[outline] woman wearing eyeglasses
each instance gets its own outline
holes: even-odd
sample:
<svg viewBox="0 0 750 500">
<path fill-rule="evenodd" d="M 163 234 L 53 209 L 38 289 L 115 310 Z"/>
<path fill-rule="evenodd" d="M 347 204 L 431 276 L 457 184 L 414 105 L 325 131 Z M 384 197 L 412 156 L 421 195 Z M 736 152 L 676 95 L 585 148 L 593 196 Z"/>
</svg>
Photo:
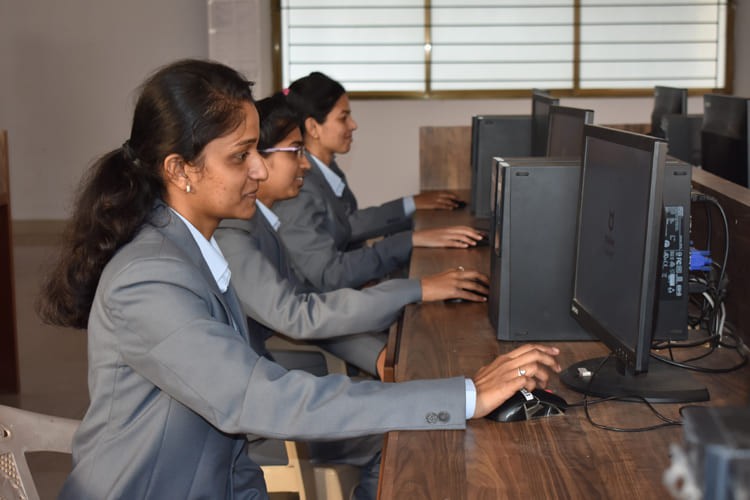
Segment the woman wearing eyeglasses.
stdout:
<svg viewBox="0 0 750 500">
<path fill-rule="evenodd" d="M 353 131 L 358 127 L 352 116 L 346 91 L 339 83 L 320 73 L 313 73 L 296 81 L 289 87 L 288 98 L 291 105 L 299 113 L 304 143 L 311 169 L 298 197 L 278 202 L 275 209 L 283 224 L 279 232 L 288 249 L 295 268 L 311 285 L 321 290 L 329 290 L 344 287 L 358 287 L 372 280 L 376 280 L 407 264 L 413 247 L 440 247 L 469 248 L 482 238 L 482 234 L 470 227 L 460 226 L 411 232 L 411 215 L 416 207 L 441 205 L 434 200 L 443 200 L 451 207 L 455 201 L 451 195 L 440 194 L 395 200 L 378 207 L 359 209 L 355 197 L 347 185 L 344 174 L 335 163 L 335 155 L 347 153 L 351 147 Z M 365 240 L 385 235 L 385 238 L 371 245 L 363 244 Z"/>
<path fill-rule="evenodd" d="M 253 328 L 268 339 L 274 330 L 295 339 L 311 340 L 363 371 L 381 376 L 384 357 L 385 335 L 373 333 L 388 328 L 406 304 L 419 301 L 433 301 L 454 298 L 482 301 L 487 293 L 488 277 L 476 271 L 455 269 L 417 280 L 394 279 L 360 290 L 348 288 L 318 294 L 293 271 L 286 248 L 277 233 L 283 225 L 273 211 L 278 202 L 298 195 L 310 166 L 306 157 L 297 116 L 281 92 L 255 103 L 261 119 L 259 149 L 267 166 L 268 178 L 259 185 L 257 205 L 259 210 L 250 220 L 223 220 L 216 233 L 216 238 L 229 264 L 240 300 Z M 254 285 L 264 283 L 262 288 Z"/>
</svg>

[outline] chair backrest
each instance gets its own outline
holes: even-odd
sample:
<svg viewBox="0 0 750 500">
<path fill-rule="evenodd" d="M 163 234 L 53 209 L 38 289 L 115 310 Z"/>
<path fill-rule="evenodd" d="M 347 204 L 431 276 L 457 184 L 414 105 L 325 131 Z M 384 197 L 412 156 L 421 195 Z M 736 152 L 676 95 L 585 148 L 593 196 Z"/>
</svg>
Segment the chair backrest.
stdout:
<svg viewBox="0 0 750 500">
<path fill-rule="evenodd" d="M 0 498 L 15 499 L 38 500 L 39 496 L 31 474 L 25 454 L 29 452 L 46 451 L 65 453 L 71 453 L 72 438 L 81 421 L 78 420 L 52 416 L 0 405 Z"/>
<path fill-rule="evenodd" d="M 452 190 L 469 190 L 471 186 L 471 126 L 458 126 L 436 127 L 427 126 L 419 128 L 420 191 L 445 189 Z"/>
<path fill-rule="evenodd" d="M 310 461 L 308 446 L 303 442 L 287 440 L 284 444 L 288 463 L 280 465 L 261 465 L 268 491 L 272 493 L 288 492 L 297 494 L 300 500 L 313 500 L 317 499 L 334 500 L 348 500 L 353 489 L 359 481 L 359 470 L 350 465 L 314 463 Z M 346 363 L 321 348 L 308 343 L 294 340 L 277 334 L 266 340 L 266 346 L 272 353 L 280 351 L 302 351 L 323 355 L 328 373 L 346 374 Z"/>
</svg>

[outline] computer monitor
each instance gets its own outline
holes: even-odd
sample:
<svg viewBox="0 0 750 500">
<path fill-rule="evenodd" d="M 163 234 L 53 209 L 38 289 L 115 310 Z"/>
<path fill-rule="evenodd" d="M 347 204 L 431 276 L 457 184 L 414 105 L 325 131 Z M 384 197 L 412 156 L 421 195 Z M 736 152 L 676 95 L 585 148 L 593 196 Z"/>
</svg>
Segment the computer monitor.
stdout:
<svg viewBox="0 0 750 500">
<path fill-rule="evenodd" d="M 668 144 L 668 155 L 672 157 L 683 161 L 698 167 L 701 163 L 701 131 L 703 118 L 702 114 L 668 114 L 663 116 L 662 123 Z"/>
<path fill-rule="evenodd" d="M 546 156 L 551 157 L 581 159 L 583 150 L 583 125 L 593 123 L 594 111 L 592 110 L 561 106 L 551 106 L 549 114 L 549 124 Z"/>
<path fill-rule="evenodd" d="M 566 369 L 560 376 L 565 384 L 582 393 L 605 397 L 615 396 L 627 399 L 646 399 L 652 402 L 672 402 L 701 401 L 709 398 L 705 388 L 695 385 L 685 371 L 660 362 L 649 363 L 650 349 L 654 329 L 659 290 L 660 263 L 666 235 L 664 225 L 667 219 L 662 202 L 666 151 L 666 143 L 652 137 L 587 124 L 584 129 L 585 140 L 577 223 L 571 308 L 571 314 L 585 329 L 603 342 L 611 351 L 610 357 L 584 360 Z"/>
<path fill-rule="evenodd" d="M 492 203 L 491 191 L 493 170 L 492 158 L 499 155 L 508 156 L 530 156 L 531 121 L 529 115 L 476 115 L 472 117 L 471 136 L 471 151 L 470 156 L 472 177 L 471 178 L 471 198 L 469 207 L 472 214 L 481 219 L 490 217 L 494 207 Z"/>
<path fill-rule="evenodd" d="M 545 156 L 547 148 L 547 137 L 549 125 L 549 113 L 551 106 L 559 104 L 559 99 L 553 97 L 546 91 L 535 88 L 532 93 L 531 142 L 531 156 Z"/>
<path fill-rule="evenodd" d="M 712 94 L 705 94 L 704 99 L 704 110 L 701 134 L 701 164 L 703 169 L 745 187 L 750 187 L 749 178 L 748 152 L 750 141 L 748 134 L 748 117 L 750 105 L 750 99 L 740 97 Z"/>
<path fill-rule="evenodd" d="M 654 91 L 654 105 L 651 117 L 651 130 L 648 134 L 659 138 L 666 138 L 666 132 L 663 125 L 663 117 L 668 114 L 687 114 L 687 89 L 662 86 L 655 86 Z"/>
</svg>

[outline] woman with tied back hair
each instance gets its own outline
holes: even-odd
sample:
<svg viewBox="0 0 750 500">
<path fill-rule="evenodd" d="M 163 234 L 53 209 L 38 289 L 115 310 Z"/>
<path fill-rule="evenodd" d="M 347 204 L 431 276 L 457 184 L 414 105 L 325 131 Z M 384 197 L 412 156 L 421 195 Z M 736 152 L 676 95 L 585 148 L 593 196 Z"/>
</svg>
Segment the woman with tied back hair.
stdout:
<svg viewBox="0 0 750 500">
<path fill-rule="evenodd" d="M 452 208 L 457 201 L 451 193 L 430 193 L 395 200 L 376 207 L 359 209 L 356 198 L 346 183 L 346 178 L 335 162 L 335 155 L 349 152 L 357 125 L 352 117 L 348 95 L 340 83 L 321 73 L 315 72 L 292 83 L 288 91 L 289 104 L 300 114 L 300 125 L 311 168 L 298 197 L 278 202 L 276 212 L 283 224 L 279 233 L 288 248 L 296 270 L 313 286 L 324 291 L 344 287 L 359 287 L 407 264 L 413 247 L 443 247 L 464 248 L 475 246 L 484 235 L 469 227 L 458 226 L 416 231 L 411 231 L 414 208 Z M 371 245 L 365 244 L 365 240 L 381 236 L 387 237 Z M 393 160 L 384 152 L 383 162 Z"/>
<path fill-rule="evenodd" d="M 144 83 L 135 108 L 130 139 L 95 163 L 80 188 L 58 265 L 43 290 L 41 314 L 50 323 L 87 329 L 90 405 L 73 440 L 73 469 L 59 496 L 64 499 L 149 498 L 267 498 L 262 472 L 247 456 L 245 435 L 311 439 L 348 437 L 397 429 L 461 429 L 466 403 L 463 378 L 388 384 L 370 381 L 356 383 L 343 376 L 314 377 L 298 370 L 287 371 L 267 358 L 261 342 L 248 334 L 245 318 L 233 290 L 227 265 L 212 236 L 222 218 L 251 218 L 259 182 L 266 178 L 266 167 L 257 150 L 258 120 L 249 83 L 231 68 L 215 63 L 186 59 L 161 68 Z M 522 387 L 545 386 L 551 370 L 559 370 L 552 348 L 528 346 L 498 358 L 475 375 L 476 403 L 470 415 L 481 417 Z M 441 410 L 451 417 L 429 424 L 424 414 Z M 404 393 L 411 396 L 408 407 L 398 407 L 390 401 L 404 401 Z M 348 420 L 360 423 L 355 431 L 344 423 Z"/>
</svg>

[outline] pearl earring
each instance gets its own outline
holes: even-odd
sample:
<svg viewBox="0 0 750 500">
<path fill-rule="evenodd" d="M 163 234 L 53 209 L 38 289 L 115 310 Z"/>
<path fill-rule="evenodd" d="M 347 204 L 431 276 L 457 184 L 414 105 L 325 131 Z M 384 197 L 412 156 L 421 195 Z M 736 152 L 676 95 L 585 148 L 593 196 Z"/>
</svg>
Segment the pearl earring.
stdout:
<svg viewBox="0 0 750 500">
<path fill-rule="evenodd" d="M 188 183 L 187 182 L 186 189 L 186 193 L 191 193 L 191 185 Z"/>
</svg>

